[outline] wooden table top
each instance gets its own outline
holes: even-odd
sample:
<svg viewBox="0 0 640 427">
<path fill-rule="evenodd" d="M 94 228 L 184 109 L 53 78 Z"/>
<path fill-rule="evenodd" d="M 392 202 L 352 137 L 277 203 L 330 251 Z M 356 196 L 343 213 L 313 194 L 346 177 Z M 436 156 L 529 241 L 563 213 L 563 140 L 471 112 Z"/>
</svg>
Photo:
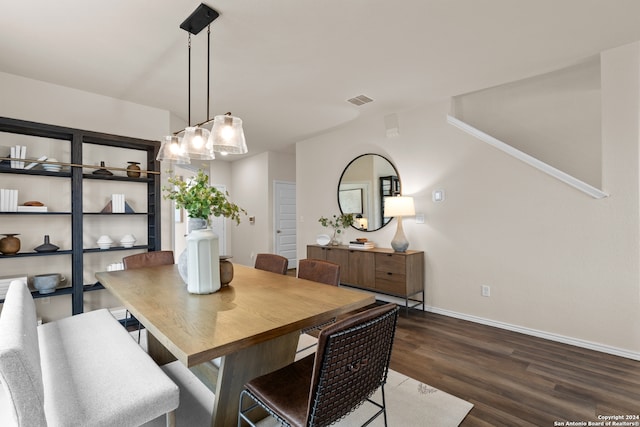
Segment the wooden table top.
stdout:
<svg viewBox="0 0 640 427">
<path fill-rule="evenodd" d="M 180 276 L 177 265 L 161 266 L 110 272 L 95 273 L 97 278 L 172 354 L 186 366 L 190 367 L 262 342 L 327 321 L 334 317 L 374 303 L 376 298 L 371 294 L 263 271 L 250 267 L 234 264 L 234 277 L 231 283 L 216 293 L 205 295 L 190 294 Z"/>
</svg>

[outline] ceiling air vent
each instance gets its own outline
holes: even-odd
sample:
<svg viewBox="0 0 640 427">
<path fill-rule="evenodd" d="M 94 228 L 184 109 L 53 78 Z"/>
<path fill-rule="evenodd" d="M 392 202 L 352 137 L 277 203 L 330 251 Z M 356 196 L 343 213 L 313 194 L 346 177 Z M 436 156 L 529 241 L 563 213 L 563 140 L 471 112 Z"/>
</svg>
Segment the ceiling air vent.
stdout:
<svg viewBox="0 0 640 427">
<path fill-rule="evenodd" d="M 350 103 L 354 105 L 359 106 L 372 102 L 374 100 L 364 95 L 360 95 L 353 98 L 346 100 Z"/>
</svg>

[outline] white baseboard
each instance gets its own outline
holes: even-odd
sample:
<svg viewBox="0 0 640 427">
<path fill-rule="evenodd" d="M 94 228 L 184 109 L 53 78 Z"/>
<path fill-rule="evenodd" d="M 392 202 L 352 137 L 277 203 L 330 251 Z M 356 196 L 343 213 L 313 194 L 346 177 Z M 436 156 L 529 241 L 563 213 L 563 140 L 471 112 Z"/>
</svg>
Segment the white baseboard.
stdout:
<svg viewBox="0 0 640 427">
<path fill-rule="evenodd" d="M 466 314 L 430 306 L 425 306 L 425 311 L 486 325 L 516 332 L 549 340 L 605 353 L 630 359 L 640 361 L 640 353 L 579 339 L 520 326 Z M 403 299 L 384 295 L 376 294 L 376 299 L 397 303 L 404 308 L 405 302 Z M 422 306 L 418 306 L 418 310 Z"/>
<path fill-rule="evenodd" d="M 592 350 L 640 361 L 640 353 L 588 341 L 565 336 L 515 325 L 474 316 L 428 306 L 425 309 L 430 312 L 495 327 L 545 339 Z"/>
</svg>

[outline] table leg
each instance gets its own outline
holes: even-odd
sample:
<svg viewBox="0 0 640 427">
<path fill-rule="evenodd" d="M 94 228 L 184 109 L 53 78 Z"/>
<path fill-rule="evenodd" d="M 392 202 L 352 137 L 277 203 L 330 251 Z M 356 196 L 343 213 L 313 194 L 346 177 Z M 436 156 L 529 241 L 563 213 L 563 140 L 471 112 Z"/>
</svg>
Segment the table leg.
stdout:
<svg viewBox="0 0 640 427">
<path fill-rule="evenodd" d="M 151 357 L 159 366 L 177 360 L 173 354 L 167 350 L 165 346 L 163 345 L 147 330 L 147 345 L 148 353 Z"/>
<path fill-rule="evenodd" d="M 276 370 L 293 362 L 299 338 L 299 332 L 295 332 L 270 340 L 222 357 L 216 385 L 207 383 L 213 381 L 213 376 L 202 372 L 208 370 L 208 367 L 193 367 L 192 371 L 210 388 L 215 390 L 212 425 L 213 427 L 230 426 L 237 426 L 237 417 L 240 393 L 245 383 L 256 377 Z M 210 364 L 209 361 L 202 365 Z"/>
</svg>

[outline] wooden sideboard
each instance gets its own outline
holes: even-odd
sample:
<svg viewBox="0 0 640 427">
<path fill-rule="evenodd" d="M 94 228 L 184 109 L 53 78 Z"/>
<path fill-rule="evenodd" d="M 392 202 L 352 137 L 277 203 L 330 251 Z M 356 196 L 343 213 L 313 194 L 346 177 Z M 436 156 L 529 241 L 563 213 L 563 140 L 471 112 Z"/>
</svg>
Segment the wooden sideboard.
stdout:
<svg viewBox="0 0 640 427">
<path fill-rule="evenodd" d="M 404 253 L 396 252 L 389 248 L 377 248 L 364 250 L 351 248 L 341 245 L 335 246 L 307 245 L 307 257 L 330 261 L 340 265 L 340 281 L 342 285 L 349 286 L 387 295 L 404 298 L 406 311 L 411 307 L 422 305 L 424 311 L 424 252 L 411 250 Z"/>
</svg>

